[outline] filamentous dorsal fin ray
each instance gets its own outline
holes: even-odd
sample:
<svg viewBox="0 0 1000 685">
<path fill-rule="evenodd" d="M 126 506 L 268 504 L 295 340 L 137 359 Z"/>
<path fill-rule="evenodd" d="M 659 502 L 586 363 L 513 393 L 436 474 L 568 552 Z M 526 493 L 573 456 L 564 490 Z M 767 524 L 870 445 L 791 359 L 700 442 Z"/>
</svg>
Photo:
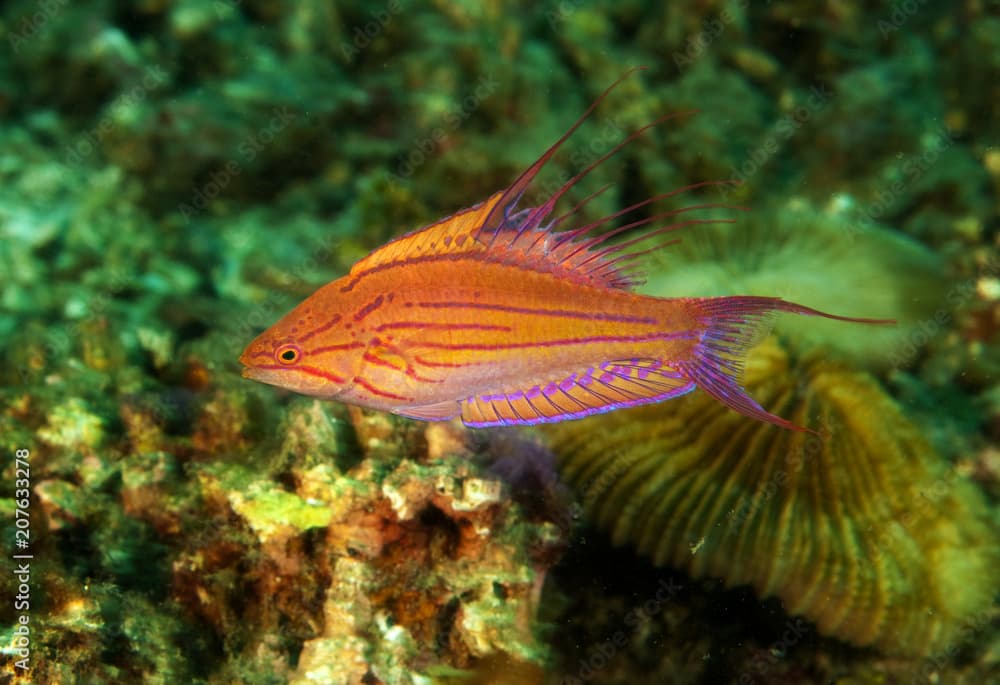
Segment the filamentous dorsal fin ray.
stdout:
<svg viewBox="0 0 1000 685">
<path fill-rule="evenodd" d="M 568 139 L 589 117 L 600 103 L 624 80 L 643 67 L 635 67 L 627 72 L 601 94 L 569 130 L 507 188 L 495 194 L 484 202 L 390 242 L 356 264 L 350 274 L 356 276 L 401 263 L 461 254 L 476 258 L 517 264 L 528 269 L 550 273 L 591 286 L 626 289 L 643 282 L 635 263 L 636 258 L 671 241 L 640 250 L 630 248 L 655 236 L 689 225 L 707 223 L 731 223 L 732 219 L 675 219 L 691 211 L 713 208 L 743 209 L 722 204 L 705 203 L 650 215 L 604 231 L 613 221 L 660 201 L 707 186 L 731 184 L 731 181 L 711 181 L 694 184 L 638 202 L 593 222 L 560 231 L 553 230 L 579 211 L 585 204 L 609 188 L 604 186 L 562 216 L 550 218 L 558 202 L 583 178 L 649 129 L 668 120 L 690 115 L 693 111 L 670 113 L 635 131 L 566 182 L 537 207 L 519 208 L 518 204 L 544 167 Z M 622 243 L 608 244 L 611 238 L 669 217 L 667 224 L 646 230 Z"/>
</svg>

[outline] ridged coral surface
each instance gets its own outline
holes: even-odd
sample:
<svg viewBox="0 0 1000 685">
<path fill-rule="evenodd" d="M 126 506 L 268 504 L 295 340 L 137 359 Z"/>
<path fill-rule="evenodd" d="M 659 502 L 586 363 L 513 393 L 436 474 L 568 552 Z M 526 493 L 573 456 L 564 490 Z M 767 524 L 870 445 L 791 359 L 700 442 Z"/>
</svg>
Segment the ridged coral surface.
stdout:
<svg viewBox="0 0 1000 685">
<path fill-rule="evenodd" d="M 631 544 L 657 564 L 682 568 L 695 577 L 720 577 L 730 586 L 749 584 L 762 596 L 778 596 L 789 613 L 809 618 L 821 633 L 895 654 L 926 655 L 936 653 L 958 638 L 988 605 L 997 586 L 1000 559 L 981 495 L 942 460 L 891 398 L 867 375 L 817 358 L 796 362 L 772 339 L 754 351 L 746 372 L 746 387 L 766 408 L 823 434 L 793 432 L 743 418 L 699 393 L 668 404 L 644 407 L 589 419 L 585 426 L 557 425 L 547 429 L 559 454 L 561 472 L 582 495 L 586 512 L 620 544 Z"/>
</svg>

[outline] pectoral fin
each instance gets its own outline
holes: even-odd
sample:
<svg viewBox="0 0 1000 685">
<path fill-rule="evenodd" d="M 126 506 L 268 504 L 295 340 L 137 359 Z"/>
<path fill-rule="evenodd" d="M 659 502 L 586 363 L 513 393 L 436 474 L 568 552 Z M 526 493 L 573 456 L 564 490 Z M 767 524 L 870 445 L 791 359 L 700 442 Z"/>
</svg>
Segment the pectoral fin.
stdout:
<svg viewBox="0 0 1000 685">
<path fill-rule="evenodd" d="M 392 410 L 395 414 L 409 418 L 428 421 L 441 421 L 448 420 L 457 416 L 462 412 L 458 402 L 451 400 L 443 402 L 420 406 L 408 407 Z"/>
</svg>

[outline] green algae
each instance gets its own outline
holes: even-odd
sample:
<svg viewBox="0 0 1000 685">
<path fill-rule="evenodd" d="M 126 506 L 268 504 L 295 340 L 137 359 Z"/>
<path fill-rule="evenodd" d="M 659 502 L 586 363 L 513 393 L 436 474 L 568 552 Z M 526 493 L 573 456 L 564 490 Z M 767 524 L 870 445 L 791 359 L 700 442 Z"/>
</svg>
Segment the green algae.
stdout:
<svg viewBox="0 0 1000 685">
<path fill-rule="evenodd" d="M 99 446 L 104 437 L 102 418 L 88 410 L 86 403 L 77 398 L 71 398 L 54 408 L 47 418 L 47 424 L 38 430 L 38 437 L 52 446 L 81 449 L 93 449 Z"/>
<path fill-rule="evenodd" d="M 211 486 L 220 488 L 226 492 L 230 505 L 236 514 L 244 519 L 258 537 L 265 542 L 283 528 L 288 527 L 301 532 L 311 528 L 326 527 L 331 520 L 332 512 L 323 502 L 310 502 L 294 494 L 280 489 L 278 485 L 269 480 L 255 481 L 246 473 L 230 467 L 222 473 L 218 483 Z M 207 475 L 203 470 L 202 477 Z"/>
</svg>

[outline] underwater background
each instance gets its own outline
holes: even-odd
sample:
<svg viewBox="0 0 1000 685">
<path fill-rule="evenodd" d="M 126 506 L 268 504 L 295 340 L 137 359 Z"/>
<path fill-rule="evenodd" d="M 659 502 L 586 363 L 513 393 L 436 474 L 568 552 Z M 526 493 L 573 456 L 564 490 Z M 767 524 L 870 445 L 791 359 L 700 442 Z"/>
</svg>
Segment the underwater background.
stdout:
<svg viewBox="0 0 1000 685">
<path fill-rule="evenodd" d="M 13 0 L 0 8 L 0 510 L 0 683 L 574 683 L 1000 683 L 1000 248 L 1000 5 L 986 0 L 610 2 L 361 2 L 244 0 Z M 238 355 L 255 335 L 384 241 L 480 201 L 514 181 L 621 73 L 638 64 L 649 68 L 620 85 L 545 171 L 550 191 L 640 127 L 671 111 L 699 109 L 699 115 L 659 125 L 592 173 L 568 205 L 612 181 L 615 186 L 586 206 L 581 221 L 596 219 L 645 198 L 703 180 L 738 179 L 739 187 L 706 189 L 693 200 L 746 206 L 733 225 L 683 228 L 680 243 L 650 256 L 643 292 L 664 296 L 747 294 L 777 296 L 838 314 L 897 319 L 890 329 L 781 317 L 747 364 L 746 387 L 768 409 L 825 435 L 792 433 L 739 416 L 701 395 L 538 429 L 467 430 L 457 423 L 423 423 L 291 394 L 240 378 Z"/>
</svg>

